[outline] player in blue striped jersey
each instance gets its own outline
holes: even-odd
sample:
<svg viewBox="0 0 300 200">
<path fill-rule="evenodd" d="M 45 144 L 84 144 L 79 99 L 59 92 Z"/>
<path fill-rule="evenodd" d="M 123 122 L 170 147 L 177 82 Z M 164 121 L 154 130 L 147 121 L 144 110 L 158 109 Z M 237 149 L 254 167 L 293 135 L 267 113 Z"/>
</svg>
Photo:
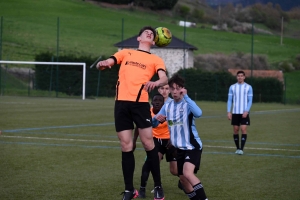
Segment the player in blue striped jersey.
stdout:
<svg viewBox="0 0 300 200">
<path fill-rule="evenodd" d="M 227 114 L 228 120 L 231 120 L 231 125 L 233 125 L 233 138 L 237 149 L 235 153 L 241 155 L 243 154 L 243 150 L 247 139 L 247 126 L 250 125 L 250 119 L 249 114 L 252 104 L 253 95 L 253 91 L 252 86 L 248 84 L 244 81 L 245 79 L 245 75 L 244 71 L 237 71 L 237 83 L 230 86 L 228 95 L 227 108 Z M 239 132 L 240 128 L 242 133 L 241 138 L 241 147 L 239 144 Z M 232 112 L 230 111 L 232 106 Z M 233 102 L 233 107 L 232 105 Z"/>
<path fill-rule="evenodd" d="M 153 117 L 152 121 L 153 127 L 155 127 L 167 120 L 168 125 L 170 132 L 170 137 L 171 143 L 177 150 L 177 162 L 178 174 L 181 182 L 184 188 L 184 191 L 191 200 L 206 200 L 207 198 L 203 187 L 199 178 L 195 175 L 199 169 L 203 146 L 195 125 L 195 118 L 199 118 L 202 114 L 202 111 L 193 100 L 191 100 L 187 94 L 187 91 L 184 87 L 184 80 L 177 73 L 170 78 L 168 83 L 170 87 L 171 94 L 173 98 L 169 103 L 165 103 L 164 105 L 157 115 Z"/>
</svg>

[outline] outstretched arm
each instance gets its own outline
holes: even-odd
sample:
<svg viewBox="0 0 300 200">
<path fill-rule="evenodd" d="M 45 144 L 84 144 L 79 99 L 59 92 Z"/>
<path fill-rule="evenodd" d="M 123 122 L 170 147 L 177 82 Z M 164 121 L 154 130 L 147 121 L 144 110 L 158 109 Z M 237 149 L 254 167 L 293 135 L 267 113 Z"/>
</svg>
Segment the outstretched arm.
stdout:
<svg viewBox="0 0 300 200">
<path fill-rule="evenodd" d="M 102 70 L 106 69 L 107 68 L 111 68 L 111 66 L 115 64 L 115 62 L 113 58 L 108 58 L 108 59 L 101 61 L 98 62 L 96 66 L 97 69 Z"/>
</svg>

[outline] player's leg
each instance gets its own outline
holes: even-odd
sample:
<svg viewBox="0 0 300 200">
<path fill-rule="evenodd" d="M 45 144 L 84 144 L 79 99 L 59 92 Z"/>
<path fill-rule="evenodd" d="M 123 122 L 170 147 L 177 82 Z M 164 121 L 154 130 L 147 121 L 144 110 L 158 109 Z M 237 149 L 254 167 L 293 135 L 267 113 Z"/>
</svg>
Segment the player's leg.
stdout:
<svg viewBox="0 0 300 200">
<path fill-rule="evenodd" d="M 137 190 L 134 189 L 133 182 L 133 177 L 135 165 L 135 161 L 133 151 L 133 144 L 132 137 L 133 123 L 129 113 L 128 114 L 128 109 L 129 105 L 128 102 L 122 102 L 116 101 L 115 104 L 115 126 L 120 143 L 122 152 L 122 167 L 123 175 L 125 186 L 125 191 L 123 192 L 124 196 L 123 195 L 123 200 L 129 200 L 133 198 L 136 198 L 138 194 Z"/>
<path fill-rule="evenodd" d="M 170 173 L 175 176 L 178 176 L 177 163 L 177 151 L 175 147 L 173 146 L 168 146 L 169 142 L 168 142 L 164 148 L 165 148 L 166 161 L 170 163 L 169 164 Z"/>
<path fill-rule="evenodd" d="M 187 195 L 190 200 L 199 200 L 199 199 L 196 194 L 193 187 L 192 186 L 189 181 L 184 175 L 183 171 L 185 162 L 185 157 L 188 156 L 184 153 L 187 151 L 181 150 L 177 150 L 177 162 L 178 174 L 180 178 L 180 181 L 182 184 L 183 185 L 185 194 Z"/>
<path fill-rule="evenodd" d="M 138 102 L 134 104 L 133 104 L 131 108 L 132 116 L 135 123 L 138 128 L 140 139 L 146 151 L 147 155 L 147 160 L 150 164 L 150 168 L 153 178 L 154 182 L 155 192 L 154 191 L 155 198 L 153 199 L 159 199 L 163 200 L 164 198 L 163 190 L 161 184 L 160 166 L 158 154 L 158 150 L 155 147 L 152 134 L 152 126 L 151 119 L 150 106 L 148 102 Z"/>
<path fill-rule="evenodd" d="M 233 127 L 233 138 L 236 148 L 236 152 L 234 153 L 239 153 L 240 150 L 239 139 L 240 119 L 241 116 L 238 114 L 232 114 L 232 117 L 231 124 Z"/>
<path fill-rule="evenodd" d="M 247 137 L 247 126 L 251 124 L 250 123 L 249 113 L 246 118 L 242 118 L 241 123 L 241 130 L 242 134 L 241 139 L 241 151 L 239 153 L 241 156 L 243 153 L 244 147 L 246 143 Z"/>
<path fill-rule="evenodd" d="M 234 153 L 236 153 L 240 150 L 239 139 L 239 126 L 235 126 L 234 124 L 233 129 L 233 137 L 236 148 L 236 152 Z"/>
<path fill-rule="evenodd" d="M 149 177 L 150 171 L 150 163 L 148 161 L 147 156 L 144 164 L 142 168 L 141 183 L 139 193 L 139 198 L 146 198 L 146 185 Z M 153 139 L 155 146 L 158 150 L 161 149 L 161 142 L 160 144 L 159 139 L 154 137 Z M 161 161 L 163 158 L 163 154 L 160 152 L 158 152 L 159 160 Z M 154 191 L 153 189 L 153 191 L 152 194 Z"/>
<path fill-rule="evenodd" d="M 133 177 L 134 173 L 135 163 L 134 155 L 132 149 L 133 145 L 132 140 L 132 130 L 126 130 L 118 132 L 118 137 L 120 141 L 122 153 L 122 167 L 123 175 L 125 186 L 125 190 L 123 199 L 125 200 L 135 198 L 137 197 L 138 193 L 134 188 L 133 183 Z"/>
<path fill-rule="evenodd" d="M 166 149 L 166 161 L 169 162 L 169 166 L 170 172 L 172 175 L 177 176 L 179 177 L 178 173 L 177 164 L 177 151 L 175 147 L 173 146 L 166 145 L 165 147 Z M 179 178 L 177 186 L 180 190 L 184 190 L 181 182 Z"/>
<path fill-rule="evenodd" d="M 147 155 L 147 162 L 149 163 L 149 167 L 150 167 L 154 182 L 154 191 L 155 199 L 164 199 L 164 195 L 162 189 L 161 183 L 160 168 L 160 163 L 159 159 L 158 152 L 157 148 L 154 147 L 154 143 L 152 137 L 152 129 L 151 127 L 149 128 L 145 128 L 143 129 L 139 128 L 139 133 L 140 139 L 146 151 Z"/>
<path fill-rule="evenodd" d="M 194 173 L 195 165 L 191 163 L 187 162 L 185 162 L 183 168 L 183 175 L 185 179 L 187 179 L 188 183 L 186 183 L 186 181 L 184 182 L 184 179 L 181 179 L 183 183 L 184 183 L 185 183 L 184 188 L 188 188 L 190 192 L 191 189 L 196 193 L 197 199 L 204 200 L 206 199 L 206 196 L 202 185 L 200 180 Z"/>
<path fill-rule="evenodd" d="M 146 198 L 146 187 L 147 181 L 149 177 L 150 172 L 150 168 L 148 163 L 147 160 L 147 156 L 146 159 L 142 168 L 141 181 L 139 192 L 139 196 L 137 197 L 142 198 Z"/>
<path fill-rule="evenodd" d="M 193 188 L 193 192 L 192 193 L 190 192 L 188 196 L 192 197 L 192 199 L 202 200 L 206 200 L 207 198 L 202 184 L 200 180 L 195 174 L 199 170 L 200 166 L 200 165 L 202 150 L 187 150 L 186 157 L 187 159 L 184 160 L 183 171 L 183 175 L 185 179 L 187 179 L 190 185 L 189 185 L 185 182 L 184 188 L 188 187 L 189 191 L 185 192 L 189 192 L 191 188 L 192 187 Z M 184 179 L 181 180 L 185 181 Z"/>
<path fill-rule="evenodd" d="M 178 176 L 177 165 L 177 161 L 170 161 L 169 163 L 170 173 L 175 176 Z"/>
</svg>

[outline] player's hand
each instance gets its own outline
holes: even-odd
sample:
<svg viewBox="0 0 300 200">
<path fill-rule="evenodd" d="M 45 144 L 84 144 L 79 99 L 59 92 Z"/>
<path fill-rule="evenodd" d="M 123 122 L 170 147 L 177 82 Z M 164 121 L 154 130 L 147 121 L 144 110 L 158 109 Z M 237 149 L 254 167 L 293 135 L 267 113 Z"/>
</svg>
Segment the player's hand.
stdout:
<svg viewBox="0 0 300 200">
<path fill-rule="evenodd" d="M 106 69 L 107 68 L 111 68 L 111 66 L 109 64 L 108 60 L 104 60 L 99 62 L 98 62 L 96 66 L 97 69 L 102 70 Z"/>
<path fill-rule="evenodd" d="M 242 118 L 246 118 L 248 114 L 248 112 L 246 111 L 244 112 L 243 113 Z"/>
<path fill-rule="evenodd" d="M 148 81 L 144 86 L 144 89 L 149 92 L 151 92 L 156 86 L 157 88 L 157 83 L 152 81 Z"/>
<path fill-rule="evenodd" d="M 233 119 L 232 118 L 232 115 L 229 111 L 227 114 L 228 121 L 229 120 Z"/>
<path fill-rule="evenodd" d="M 161 123 L 165 122 L 166 120 L 166 116 L 159 114 L 158 115 L 157 114 L 155 118 Z"/>
<path fill-rule="evenodd" d="M 187 91 L 183 86 L 180 90 L 180 93 L 183 97 L 186 93 L 187 95 Z"/>
</svg>

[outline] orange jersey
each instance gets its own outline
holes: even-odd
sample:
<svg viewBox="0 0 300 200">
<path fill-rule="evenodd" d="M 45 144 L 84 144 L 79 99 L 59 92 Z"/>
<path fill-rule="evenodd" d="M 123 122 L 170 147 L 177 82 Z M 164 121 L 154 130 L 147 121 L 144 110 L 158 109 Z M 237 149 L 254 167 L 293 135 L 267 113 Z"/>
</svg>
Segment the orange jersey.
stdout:
<svg viewBox="0 0 300 200">
<path fill-rule="evenodd" d="M 163 122 L 163 123 L 158 125 L 157 127 L 153 128 L 152 127 L 152 131 L 153 137 L 161 139 L 169 139 L 170 137 L 170 135 L 168 127 L 167 121 Z M 153 112 L 153 108 L 150 109 L 152 117 L 152 118 L 156 115 Z"/>
<path fill-rule="evenodd" d="M 119 72 L 119 78 L 116 87 L 116 100 L 130 101 L 139 102 L 149 102 L 148 92 L 142 88 L 144 88 L 144 84 L 151 80 L 152 77 L 160 70 L 166 71 L 165 65 L 163 60 L 159 57 L 151 53 L 139 50 L 128 49 L 124 49 L 114 54 L 111 58 L 115 60 L 116 64 L 121 64 Z"/>
</svg>

